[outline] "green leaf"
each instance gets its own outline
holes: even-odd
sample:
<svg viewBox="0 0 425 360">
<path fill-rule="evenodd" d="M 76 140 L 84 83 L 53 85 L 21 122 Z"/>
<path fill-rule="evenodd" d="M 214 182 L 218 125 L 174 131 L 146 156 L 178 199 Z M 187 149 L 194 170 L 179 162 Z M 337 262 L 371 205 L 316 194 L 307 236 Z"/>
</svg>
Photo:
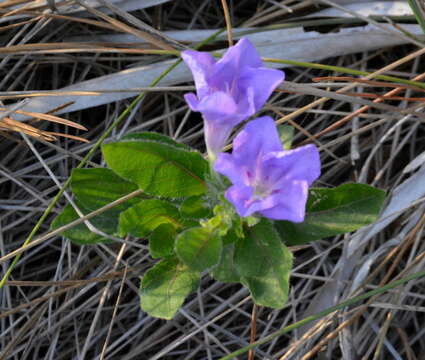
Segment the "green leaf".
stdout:
<svg viewBox="0 0 425 360">
<path fill-rule="evenodd" d="M 176 240 L 175 250 L 179 258 L 189 267 L 194 270 L 202 271 L 213 266 L 219 262 L 222 249 L 222 241 L 216 232 L 212 232 L 205 228 L 200 227 L 197 227 L 186 230 L 179 234 Z"/>
<path fill-rule="evenodd" d="M 74 169 L 71 176 L 71 187 L 74 194 L 78 201 L 89 211 L 94 211 L 138 189 L 137 185 L 127 181 L 115 174 L 112 170 L 104 168 L 94 168 L 90 169 Z M 104 212 L 101 216 L 106 217 L 118 217 L 119 213 L 125 210 L 130 206 L 140 201 L 140 196 L 139 196 L 116 206 Z M 117 223 L 117 218 L 114 222 Z"/>
<path fill-rule="evenodd" d="M 151 132 L 139 132 L 137 133 L 129 133 L 122 137 L 122 140 L 146 140 L 158 142 L 163 143 L 185 149 L 190 150 L 192 149 L 188 146 L 184 144 L 178 142 L 169 137 L 159 133 Z"/>
<path fill-rule="evenodd" d="M 236 226 L 232 228 L 225 234 L 227 235 L 222 236 L 223 245 L 228 245 L 236 243 L 239 238 L 243 236 L 243 234 L 240 235 L 239 233 L 239 229 L 236 228 Z"/>
<path fill-rule="evenodd" d="M 140 188 L 149 194 L 167 197 L 181 197 L 204 194 L 206 190 L 206 184 L 204 180 L 204 176 L 208 171 L 209 164 L 197 151 L 191 151 L 169 144 L 162 142 L 147 140 L 128 140 L 106 144 L 102 146 L 102 151 L 105 159 L 109 167 L 120 176 L 139 185 Z"/>
<path fill-rule="evenodd" d="M 110 241 L 110 240 L 90 231 L 84 223 L 82 223 L 60 233 L 77 245 L 87 245 Z M 78 215 L 72 206 L 69 203 L 53 221 L 50 228 L 53 230 L 79 219 Z M 105 233 L 109 234 L 113 234 L 116 229 L 111 222 L 106 221 L 98 216 L 90 219 L 91 224 Z M 76 204 L 85 215 L 90 212 L 85 210 L 82 204 Z"/>
<path fill-rule="evenodd" d="M 149 239 L 149 249 L 150 253 L 153 258 L 167 257 L 172 255 L 174 251 L 174 244 L 177 233 L 175 228 L 173 225 L 164 223 L 158 226 L 152 233 Z"/>
<path fill-rule="evenodd" d="M 214 216 L 207 219 L 200 220 L 201 226 L 211 232 L 217 232 L 221 236 L 225 236 L 232 227 L 237 231 L 237 226 L 234 226 L 234 213 L 232 208 L 229 212 L 229 206 L 225 205 L 216 205 L 213 210 Z M 239 225 L 243 224 L 239 219 Z"/>
<path fill-rule="evenodd" d="M 248 229 L 246 237 L 239 240 L 236 244 L 234 261 L 237 272 L 241 275 L 241 282 L 248 287 L 253 298 L 256 304 L 273 308 L 282 308 L 285 304 L 287 300 L 289 289 L 289 279 L 292 266 L 292 254 L 280 239 L 278 234 L 270 221 L 263 219 L 256 225 Z"/>
<path fill-rule="evenodd" d="M 95 168 L 93 169 L 74 169 L 71 178 L 71 187 L 76 198 L 75 203 L 84 215 L 88 214 L 138 189 L 137 185 L 121 178 L 112 172 L 112 170 L 103 168 Z M 89 220 L 92 225 L 103 232 L 110 235 L 116 235 L 118 230 L 118 217 L 120 212 L 124 211 L 130 206 L 140 201 L 140 197 L 137 197 L 120 204 L 94 217 Z M 81 245 L 92 244 L 109 241 L 111 241 L 90 231 L 85 224 L 80 224 L 64 232 L 63 235 L 75 243 Z M 67 205 L 59 216 L 54 220 L 51 226 L 54 229 L 67 224 L 80 218 L 71 205 Z"/>
<path fill-rule="evenodd" d="M 211 209 L 207 208 L 204 200 L 202 196 L 193 196 L 188 198 L 183 201 L 180 207 L 180 211 L 183 217 L 188 218 L 199 219 L 207 217 L 212 215 Z"/>
<path fill-rule="evenodd" d="M 286 243 L 290 245 L 295 245 L 302 244 L 327 237 L 354 231 L 364 226 L 374 222 L 378 216 L 385 198 L 385 192 L 370 186 L 363 184 L 345 184 L 332 189 L 324 188 L 314 188 L 310 190 L 309 198 L 307 206 L 307 213 L 304 222 L 298 224 L 287 221 L 276 221 L 275 226 Z"/>
<path fill-rule="evenodd" d="M 200 274 L 198 272 L 191 270 L 185 265 L 181 263 L 175 258 L 170 258 L 161 261 L 145 273 L 141 282 L 140 293 L 140 302 L 142 310 L 152 316 L 162 318 L 168 320 L 172 318 L 183 303 L 187 295 L 195 290 L 199 285 Z"/>
<path fill-rule="evenodd" d="M 286 125 L 278 125 L 278 130 L 281 142 L 284 149 L 284 150 L 288 150 L 291 149 L 293 139 L 294 135 L 294 129 L 292 126 Z"/>
<path fill-rule="evenodd" d="M 128 233 L 136 237 L 144 237 L 146 236 L 161 224 L 170 224 L 175 228 L 183 227 L 179 212 L 176 206 L 167 201 L 156 199 L 150 199 L 141 201 L 135 205 L 122 212 L 119 218 L 119 230 L 120 236 L 124 236 Z"/>
<path fill-rule="evenodd" d="M 219 263 L 212 269 L 211 276 L 215 279 L 219 281 L 227 283 L 231 283 L 240 282 L 240 277 L 234 265 L 234 248 L 235 250 L 234 244 L 224 245 L 222 252 L 221 258 Z"/>
</svg>

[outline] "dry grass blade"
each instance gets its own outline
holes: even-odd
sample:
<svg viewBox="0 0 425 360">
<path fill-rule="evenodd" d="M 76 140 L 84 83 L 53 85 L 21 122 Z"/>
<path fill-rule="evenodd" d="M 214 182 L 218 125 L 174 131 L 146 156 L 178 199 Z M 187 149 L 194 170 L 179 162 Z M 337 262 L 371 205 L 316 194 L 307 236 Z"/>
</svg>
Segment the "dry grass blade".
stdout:
<svg viewBox="0 0 425 360">
<path fill-rule="evenodd" d="M 10 31 L 11 29 L 18 28 L 22 27 L 24 25 L 36 22 L 42 18 L 42 16 L 38 17 L 36 17 L 32 19 L 25 21 L 0 27 L 0 33 L 3 32 Z"/>
<path fill-rule="evenodd" d="M 122 293 L 124 286 L 125 282 L 123 281 L 126 279 L 127 275 L 127 266 L 124 271 L 123 277 L 118 293 L 117 298 L 111 320 L 107 335 L 104 343 L 100 357 L 100 360 L 103 360 L 105 355 L 111 334 L 113 325 L 115 320 L 118 309 L 118 306 L 120 302 Z"/>
<path fill-rule="evenodd" d="M 47 141 L 52 141 L 56 140 L 56 137 L 42 130 L 40 130 L 29 125 L 19 122 L 8 117 L 4 117 L 4 118 L 0 120 L 0 127 L 3 131 L 22 132 L 32 137 L 37 138 L 41 138 Z"/>
<path fill-rule="evenodd" d="M 134 48 L 142 46 L 139 44 L 125 44 L 121 47 L 115 46 L 117 44 L 99 43 L 45 43 L 43 44 L 29 44 L 10 46 L 4 48 L 0 48 L 0 54 L 18 54 L 22 53 L 27 54 L 45 54 L 54 53 L 58 54 L 65 53 L 76 53 L 91 52 L 95 53 L 110 52 L 136 54 L 146 54 L 150 55 L 155 53 L 151 49 Z M 161 54 L 161 52 L 157 50 L 156 54 Z M 170 51 L 174 49 L 166 49 Z M 125 47 L 128 46 L 135 46 L 133 47 Z"/>
<path fill-rule="evenodd" d="M 16 99 L 36 97 L 42 97 L 46 96 L 59 97 L 72 95 L 75 96 L 100 96 L 104 94 L 113 93 L 127 93 L 150 92 L 159 92 L 174 91 L 178 92 L 185 91 L 192 91 L 196 88 L 193 86 L 177 86 L 171 87 L 154 87 L 136 88 L 116 89 L 112 90 L 106 89 L 95 89 L 91 91 L 28 91 L 6 92 L 0 92 L 0 100 L 9 99 Z M 74 102 L 70 102 L 67 106 L 71 105 Z"/>
<path fill-rule="evenodd" d="M 141 38 L 145 40 L 149 43 L 161 49 L 168 50 L 174 50 L 174 47 L 165 42 L 161 39 L 159 39 L 148 32 L 135 29 L 111 17 L 92 7 L 88 6 L 85 2 L 80 0 L 76 0 L 76 2 L 83 6 L 86 10 L 109 23 L 117 29 L 124 32 L 134 35 Z"/>
<path fill-rule="evenodd" d="M 283 15 L 292 14 L 310 7 L 314 5 L 314 1 L 310 0 L 305 0 L 295 4 L 291 4 L 290 7 L 287 4 L 295 2 L 290 0 L 286 5 L 284 1 L 285 7 L 278 8 L 278 9 L 271 7 L 269 11 L 264 11 L 257 14 L 252 19 L 247 21 L 244 25 L 248 27 L 254 26 L 258 26 L 258 25 L 263 23 L 268 22 Z"/>
<path fill-rule="evenodd" d="M 228 6 L 227 4 L 227 0 L 221 0 L 221 2 L 225 19 L 226 25 L 228 42 L 229 46 L 232 46 L 233 44 L 233 37 L 232 24 Z"/>
<path fill-rule="evenodd" d="M 357 99 L 353 99 L 353 95 L 347 94 L 344 89 L 348 90 L 351 87 L 345 87 L 335 92 L 328 91 L 293 83 L 286 81 L 280 87 L 280 89 L 284 89 L 288 92 L 292 93 L 295 92 L 305 94 L 314 95 L 322 98 L 322 99 L 326 98 L 331 99 L 350 102 L 355 104 L 359 104 L 367 106 L 385 111 L 396 112 L 403 114 L 411 114 L 425 120 L 425 118 L 421 113 L 416 113 L 416 109 L 401 109 L 395 106 L 384 104 L 379 103 L 381 102 L 370 102 L 367 100 Z M 381 98 L 381 96 L 379 95 L 374 94 L 370 97 L 377 97 Z M 385 95 L 382 95 L 382 98 L 385 98 Z M 358 97 L 362 97 L 360 94 Z"/>
<path fill-rule="evenodd" d="M 83 286 L 87 284 L 99 282 L 106 282 L 113 279 L 121 279 L 126 276 L 125 273 L 134 273 L 141 270 L 138 268 L 130 268 L 132 269 L 125 268 L 124 270 L 116 271 L 111 271 L 103 276 L 89 279 L 68 280 L 58 281 L 16 281 L 10 280 L 6 282 L 6 286 L 29 287 L 40 287 L 63 286 L 63 287 L 77 285 Z M 131 275 L 134 276 L 138 275 Z"/>
<path fill-rule="evenodd" d="M 329 0 L 318 0 L 318 1 L 347 13 L 357 18 L 361 19 L 374 26 L 381 29 L 385 29 L 385 26 L 376 21 L 370 17 L 362 15 L 358 12 L 349 9 L 338 4 L 333 1 Z M 397 37 L 402 38 L 407 41 L 420 47 L 424 47 L 424 43 L 415 38 L 416 37 L 408 36 L 405 32 L 386 28 L 388 32 Z"/>
<path fill-rule="evenodd" d="M 40 113 L 24 111 L 22 110 L 16 110 L 12 112 L 19 114 L 26 115 L 33 118 L 37 120 L 46 120 L 52 122 L 53 122 L 82 130 L 87 130 L 87 128 L 82 125 L 76 123 L 72 121 L 58 117 L 53 115 Z M 8 109 L 1 107 L 0 106 L 0 111 L 7 111 Z"/>
<path fill-rule="evenodd" d="M 255 342 L 257 334 L 256 325 L 257 327 L 257 305 L 255 304 L 253 304 L 252 312 L 251 317 L 251 322 L 250 339 L 250 343 L 251 343 Z M 255 351 L 254 349 L 250 349 L 250 350 L 248 353 L 248 360 L 253 360 L 255 356 Z"/>
<path fill-rule="evenodd" d="M 88 142 L 88 140 L 78 136 L 56 132 L 41 130 L 30 125 L 16 120 L 8 116 L 3 116 L 0 120 L 0 129 L 7 132 L 14 132 L 23 133 L 37 139 L 41 139 L 47 141 L 53 141 L 57 140 L 57 137 L 64 137 L 83 142 Z M 22 111 L 17 109 L 13 110 L 0 107 L 0 116 L 2 111 L 9 116 L 10 113 L 23 114 L 32 118 L 32 121 L 38 121 L 45 120 L 51 122 L 86 131 L 88 129 L 75 122 L 49 114 Z M 72 103 L 66 103 L 50 111 L 51 114 L 70 105 Z"/>
<path fill-rule="evenodd" d="M 44 134 L 49 135 L 60 137 L 67 138 L 75 140 L 82 142 L 88 143 L 91 142 L 87 139 L 83 138 L 79 136 L 57 132 L 45 131 Z"/>
<path fill-rule="evenodd" d="M 368 110 L 370 106 L 364 106 L 357 110 L 353 113 L 344 117 L 313 136 L 314 140 L 334 130 L 353 119 L 356 116 Z M 386 97 L 394 96 L 404 89 L 403 87 L 398 87 L 381 96 L 383 97 L 376 99 L 372 102 L 376 103 L 384 101 Z M 425 73 L 417 76 L 412 79 L 415 81 L 422 81 L 425 77 Z M 300 144 L 307 143 L 304 142 Z"/>
<path fill-rule="evenodd" d="M 398 84 L 381 81 L 367 80 L 364 79 L 345 76 L 328 76 L 324 77 L 316 77 L 311 80 L 315 82 L 328 81 L 345 81 L 353 83 L 358 83 L 365 84 L 377 87 L 386 87 L 395 88 L 399 90 L 397 91 L 409 89 L 415 91 L 421 92 L 425 92 L 425 89 L 418 87 L 401 84 Z M 418 80 L 413 80 L 416 81 Z"/>
<path fill-rule="evenodd" d="M 167 45 L 169 49 L 185 49 L 185 47 L 175 40 L 167 36 L 153 27 L 143 22 L 139 19 L 128 13 L 120 9 L 120 8 L 105 0 L 98 0 L 98 2 L 104 5 L 114 13 L 124 18 L 127 22 L 132 24 L 148 34 L 153 38 L 157 38 L 160 44 L 161 44 L 165 50 Z"/>
<path fill-rule="evenodd" d="M 69 21 L 84 24 L 95 26 L 97 28 L 105 29 L 115 31 L 117 31 L 116 27 L 106 22 L 104 22 L 96 20 L 77 17 L 59 14 L 51 14 L 45 13 L 47 14 L 43 14 L 43 17 L 48 18 L 59 20 Z"/>
<path fill-rule="evenodd" d="M 0 8 L 6 8 L 21 4 L 31 2 L 28 0 L 6 0 L 1 3 L 0 4 Z"/>
<path fill-rule="evenodd" d="M 405 101 L 410 102 L 425 102 L 425 97 L 412 97 L 392 96 L 386 96 L 378 94 L 372 93 L 349 93 L 345 92 L 342 94 L 349 96 L 367 98 L 377 99 L 386 100 Z"/>
</svg>

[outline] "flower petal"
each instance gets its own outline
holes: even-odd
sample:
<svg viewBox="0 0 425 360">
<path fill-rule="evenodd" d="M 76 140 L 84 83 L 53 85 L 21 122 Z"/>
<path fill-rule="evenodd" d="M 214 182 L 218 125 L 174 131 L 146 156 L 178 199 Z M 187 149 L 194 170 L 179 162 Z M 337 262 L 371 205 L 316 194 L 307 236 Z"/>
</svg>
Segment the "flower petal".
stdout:
<svg viewBox="0 0 425 360">
<path fill-rule="evenodd" d="M 239 79 L 241 74 L 248 68 L 258 68 L 262 66 L 262 61 L 255 48 L 247 38 L 241 38 L 236 45 L 229 47 L 220 60 L 214 65 L 213 70 L 208 79 L 209 85 L 218 90 L 230 92 L 237 102 L 241 94 L 247 92 L 242 88 L 240 88 Z"/>
<path fill-rule="evenodd" d="M 184 95 L 184 97 L 189 106 L 189 108 L 193 111 L 198 111 L 199 100 L 198 99 L 195 94 L 192 93 L 188 93 Z"/>
<path fill-rule="evenodd" d="M 304 181 L 293 180 L 285 183 L 285 185 L 278 194 L 271 195 L 277 204 L 269 209 L 260 210 L 259 213 L 268 218 L 276 220 L 286 220 L 298 223 L 304 221 L 306 204 L 308 193 L 308 183 Z"/>
<path fill-rule="evenodd" d="M 204 132 L 207 149 L 209 155 L 212 160 L 216 158 L 216 154 L 219 153 L 226 144 L 229 137 L 234 126 L 229 122 L 212 121 L 205 119 L 204 124 Z"/>
<path fill-rule="evenodd" d="M 201 99 L 208 94 L 209 90 L 209 86 L 207 82 L 209 74 L 212 72 L 213 67 L 216 62 L 212 55 L 206 52 L 200 52 L 191 50 L 187 50 L 180 53 L 183 59 L 190 69 L 193 75 L 198 97 Z"/>
<path fill-rule="evenodd" d="M 279 186 L 279 182 L 284 181 L 284 179 L 305 180 L 310 186 L 320 175 L 320 158 L 318 150 L 315 145 L 306 145 L 295 149 L 271 153 L 266 156 L 264 160 L 261 172 L 264 177 L 267 173 L 268 179 L 263 179 L 269 184 L 273 184 Z"/>
<path fill-rule="evenodd" d="M 233 127 L 234 126 L 243 120 L 237 112 L 237 107 L 232 97 L 228 94 L 224 92 L 218 91 L 201 99 L 197 107 L 197 111 L 201 112 L 206 120 L 209 121 L 227 123 Z"/>
<path fill-rule="evenodd" d="M 214 170 L 226 176 L 235 184 L 253 185 L 257 177 L 256 172 L 260 170 L 259 165 L 262 161 L 263 155 L 273 151 L 278 153 L 282 150 L 282 146 L 274 122 L 271 118 L 266 116 L 258 118 L 249 122 L 235 138 L 233 142 L 233 150 L 232 154 L 219 154 Z"/>
<path fill-rule="evenodd" d="M 216 161 L 214 165 L 214 170 L 219 173 L 226 176 L 233 184 L 237 184 L 241 183 L 243 184 L 241 177 L 240 167 L 234 162 L 232 155 L 225 153 L 220 153 L 218 156 Z"/>
<path fill-rule="evenodd" d="M 258 111 L 258 110 L 255 105 L 255 92 L 253 88 L 246 88 L 248 89 L 243 89 L 243 93 L 238 96 L 235 100 L 237 103 L 238 108 L 238 112 L 245 118 L 243 119 L 247 119 Z"/>
<path fill-rule="evenodd" d="M 278 152 L 282 150 L 282 146 L 273 120 L 269 117 L 260 117 L 248 123 L 239 133 L 235 138 L 233 142 L 233 150 L 232 154 L 220 155 L 214 170 L 224 175 L 229 177 L 233 184 L 253 185 L 257 177 L 256 173 L 259 169 L 259 164 L 261 163 L 263 155 L 269 152 Z"/>
<path fill-rule="evenodd" d="M 266 116 L 255 119 L 249 122 L 235 138 L 233 142 L 233 151 L 232 155 L 239 161 L 246 164 L 249 167 L 255 168 L 258 162 L 263 155 L 272 152 L 278 152 L 282 151 L 282 147 L 276 127 L 272 118 Z"/>
<path fill-rule="evenodd" d="M 243 37 L 238 41 L 236 45 L 230 47 L 223 56 L 217 63 L 217 66 L 221 67 L 224 64 L 238 70 L 243 68 L 250 67 L 257 68 L 262 66 L 262 61 L 255 47 L 247 38 Z"/>
<path fill-rule="evenodd" d="M 284 79 L 284 72 L 276 69 L 260 68 L 255 69 L 251 68 L 245 70 L 241 75 L 239 81 L 239 87 L 243 92 L 247 93 L 250 88 L 253 92 L 253 100 L 255 109 L 254 113 L 261 109 L 274 90 Z"/>
<path fill-rule="evenodd" d="M 238 185 L 234 185 L 229 188 L 225 193 L 225 197 L 228 201 L 234 205 L 238 214 L 243 217 L 253 214 L 256 210 L 252 203 L 249 202 L 252 197 L 253 191 L 252 187 L 242 185 Z"/>
</svg>

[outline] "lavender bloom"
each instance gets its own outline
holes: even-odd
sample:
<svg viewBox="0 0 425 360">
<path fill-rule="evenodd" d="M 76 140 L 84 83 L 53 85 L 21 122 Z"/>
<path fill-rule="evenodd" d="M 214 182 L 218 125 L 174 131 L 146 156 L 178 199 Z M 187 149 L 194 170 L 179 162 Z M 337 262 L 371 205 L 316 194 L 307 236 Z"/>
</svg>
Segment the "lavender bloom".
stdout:
<svg viewBox="0 0 425 360">
<path fill-rule="evenodd" d="M 230 47 L 221 59 L 217 61 L 208 53 L 189 50 L 183 52 L 182 57 L 191 70 L 194 78 L 197 94 L 190 93 L 186 94 L 185 98 L 191 109 L 202 113 L 204 120 L 204 127 L 206 143 L 209 154 L 213 161 L 216 155 L 225 144 L 234 126 L 243 121 L 258 111 L 264 104 L 273 91 L 284 79 L 284 73 L 279 70 L 265 68 L 257 51 L 248 39 L 243 38 L 234 46 Z"/>
<path fill-rule="evenodd" d="M 238 214 L 243 217 L 248 216 L 256 212 L 268 218 L 279 220 L 288 220 L 294 222 L 300 222 L 304 220 L 308 189 L 312 182 L 320 176 L 320 158 L 317 148 L 313 145 L 308 145 L 292 150 L 283 150 L 274 121 L 266 115 L 249 122 L 233 141 L 233 154 L 220 153 L 213 169 L 218 172 L 228 177 L 233 184 L 225 193 L 226 199 L 234 205 Z"/>
</svg>

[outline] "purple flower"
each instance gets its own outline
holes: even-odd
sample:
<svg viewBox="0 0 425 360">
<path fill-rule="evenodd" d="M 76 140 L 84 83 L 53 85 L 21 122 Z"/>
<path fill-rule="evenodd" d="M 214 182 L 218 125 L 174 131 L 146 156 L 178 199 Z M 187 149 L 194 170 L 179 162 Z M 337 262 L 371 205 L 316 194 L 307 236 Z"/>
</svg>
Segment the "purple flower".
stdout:
<svg viewBox="0 0 425 360">
<path fill-rule="evenodd" d="M 233 141 L 233 154 L 220 153 L 213 169 L 218 172 L 228 177 L 233 184 L 225 193 L 226 199 L 234 205 L 238 214 L 243 217 L 248 216 L 256 212 L 268 218 L 280 220 L 288 220 L 294 222 L 303 222 L 305 214 L 305 209 L 308 193 L 308 188 L 320 175 L 320 158 L 317 148 L 313 145 L 308 145 L 292 150 L 283 150 L 274 121 L 266 115 L 249 122 Z"/>
<path fill-rule="evenodd" d="M 234 126 L 243 121 L 258 111 L 264 104 L 273 91 L 284 79 L 284 73 L 279 70 L 265 68 L 257 51 L 248 39 L 243 38 L 234 46 L 230 47 L 221 59 L 217 61 L 208 53 L 189 50 L 183 52 L 182 57 L 191 70 L 194 78 L 197 94 L 189 93 L 184 96 L 191 110 L 201 112 L 205 121 L 204 126 L 206 143 L 209 154 L 213 159 L 225 144 Z"/>
</svg>

